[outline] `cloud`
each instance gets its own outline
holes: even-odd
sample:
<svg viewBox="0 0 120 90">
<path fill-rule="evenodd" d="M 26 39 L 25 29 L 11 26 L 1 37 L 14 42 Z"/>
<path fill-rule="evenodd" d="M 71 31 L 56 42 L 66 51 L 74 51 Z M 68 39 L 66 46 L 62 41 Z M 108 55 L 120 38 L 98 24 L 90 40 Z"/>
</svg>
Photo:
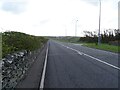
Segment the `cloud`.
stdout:
<svg viewBox="0 0 120 90">
<path fill-rule="evenodd" d="M 91 4 L 95 6 L 97 6 L 99 2 L 99 0 L 82 0 L 85 2 Z"/>
<path fill-rule="evenodd" d="M 97 4 L 99 0 L 0 0 L 0 28 L 2 27 L 5 31 L 5 29 L 8 30 L 8 29 L 12 30 L 19 31 L 35 35 L 48 36 L 58 36 L 65 35 L 65 30 L 67 30 L 67 35 L 72 36 L 76 35 L 75 34 L 75 20 L 78 20 L 77 25 L 78 25 L 77 30 L 77 34 L 78 36 L 82 36 L 84 34 L 82 33 L 85 29 L 86 30 L 94 31 L 98 29 L 99 21 L 98 16 L 99 18 L 99 3 L 97 6 Z M 117 20 L 118 16 L 117 4 L 118 6 L 117 0 L 102 0 L 102 6 L 101 25 L 101 30 L 112 28 L 117 28 L 118 26 L 118 22 Z M 17 10 L 13 10 L 13 9 L 9 8 L 7 8 L 11 10 L 6 10 L 1 7 L 7 3 L 11 2 L 13 3 L 7 6 L 11 7 L 15 6 L 15 8 L 14 9 L 17 8 Z M 12 13 L 7 13 L 10 12 Z"/>
<path fill-rule="evenodd" d="M 2 1 L 1 9 L 7 12 L 11 12 L 15 14 L 19 14 L 25 11 L 26 3 L 25 1 L 15 0 L 17 1 L 11 0 L 4 0 L 6 1 Z"/>
<path fill-rule="evenodd" d="M 40 21 L 40 24 L 45 24 L 49 22 L 50 20 L 49 19 L 45 19 L 45 20 Z"/>
</svg>

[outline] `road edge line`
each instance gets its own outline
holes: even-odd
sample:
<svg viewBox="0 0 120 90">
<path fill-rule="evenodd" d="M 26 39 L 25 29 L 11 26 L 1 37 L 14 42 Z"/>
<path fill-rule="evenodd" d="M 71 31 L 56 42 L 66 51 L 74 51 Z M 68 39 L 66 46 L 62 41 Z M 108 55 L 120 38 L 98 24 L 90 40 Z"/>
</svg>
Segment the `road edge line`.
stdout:
<svg viewBox="0 0 120 90">
<path fill-rule="evenodd" d="M 47 60 L 48 52 L 48 47 L 47 47 L 45 60 L 44 65 L 44 66 L 42 74 L 41 82 L 40 83 L 40 88 L 39 86 L 40 90 L 43 90 L 44 86 L 45 75 L 46 69 Z"/>
<path fill-rule="evenodd" d="M 95 60 L 105 64 L 109 66 L 118 70 L 120 70 L 120 68 L 109 63 L 99 59 L 92 56 L 79 51 L 70 47 L 60 44 L 61 45 L 76 52 L 80 55 L 84 55 L 89 57 Z"/>
</svg>

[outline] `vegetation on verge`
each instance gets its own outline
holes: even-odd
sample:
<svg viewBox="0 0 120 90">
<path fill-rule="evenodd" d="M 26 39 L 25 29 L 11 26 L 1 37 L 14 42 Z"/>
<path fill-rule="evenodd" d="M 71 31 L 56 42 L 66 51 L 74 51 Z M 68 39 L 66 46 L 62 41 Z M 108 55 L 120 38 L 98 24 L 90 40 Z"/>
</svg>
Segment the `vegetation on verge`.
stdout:
<svg viewBox="0 0 120 90">
<path fill-rule="evenodd" d="M 119 45 L 120 39 L 120 29 L 112 29 L 114 30 L 108 29 L 110 30 L 105 30 L 104 33 L 101 33 L 101 43 L 102 44 L 98 45 L 98 36 L 96 32 L 94 31 L 92 32 L 88 31 L 84 31 L 85 36 L 83 37 L 78 38 L 80 37 L 57 37 L 55 38 L 54 36 L 54 40 L 58 40 L 63 42 L 74 43 L 81 44 L 81 43 L 85 46 L 93 48 L 100 49 L 108 51 L 110 51 L 118 53 L 119 52 L 120 54 L 120 43 Z"/>
<path fill-rule="evenodd" d="M 10 31 L 8 32 L 3 32 L 2 35 L 2 57 L 3 57 L 8 54 L 18 51 L 25 50 L 32 51 L 37 49 L 41 47 L 47 40 L 47 39 L 43 37 L 30 35 L 24 33 L 18 32 Z"/>
<path fill-rule="evenodd" d="M 101 38 L 101 43 L 105 43 L 114 45 L 118 46 L 119 45 L 120 37 L 120 29 L 116 29 L 112 30 L 111 29 L 109 30 L 105 30 L 104 33 L 101 33 L 101 37 L 100 40 Z M 96 32 L 95 31 L 91 32 L 93 31 L 84 31 L 85 37 L 82 37 L 78 40 L 80 41 L 90 43 L 97 43 L 98 41 L 98 36 Z"/>
<path fill-rule="evenodd" d="M 104 33 L 101 33 L 101 44 L 100 45 L 96 45 L 98 44 L 98 36 L 96 32 L 95 31 L 93 32 L 88 31 L 84 31 L 85 35 L 85 37 L 81 37 L 79 40 L 79 42 L 83 42 L 83 45 L 88 47 L 100 49 L 114 52 L 118 52 L 116 53 L 120 52 L 119 48 L 120 49 L 119 41 L 120 43 L 120 29 L 113 29 L 115 30 L 108 29 L 110 30 L 105 30 Z"/>
<path fill-rule="evenodd" d="M 89 47 L 103 50 L 114 52 L 118 53 L 119 52 L 120 52 L 119 50 L 120 46 L 116 46 L 107 44 L 102 44 L 98 45 L 100 46 L 96 45 L 96 43 L 83 43 L 83 45 Z"/>
</svg>

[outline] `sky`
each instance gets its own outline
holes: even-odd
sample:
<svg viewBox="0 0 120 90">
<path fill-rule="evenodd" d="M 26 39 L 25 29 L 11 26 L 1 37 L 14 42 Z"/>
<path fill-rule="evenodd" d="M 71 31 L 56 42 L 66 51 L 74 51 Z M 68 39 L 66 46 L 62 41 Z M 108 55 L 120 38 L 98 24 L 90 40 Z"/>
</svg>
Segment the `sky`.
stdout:
<svg viewBox="0 0 120 90">
<path fill-rule="evenodd" d="M 40 36 L 75 36 L 75 29 L 77 32 L 77 36 L 82 36 L 84 35 L 83 31 L 98 31 L 99 25 L 99 0 L 0 0 L 0 32 L 9 31 L 17 31 L 22 32 L 33 35 Z M 101 32 L 106 29 L 118 29 L 118 4 L 119 0 L 101 0 Z"/>
</svg>

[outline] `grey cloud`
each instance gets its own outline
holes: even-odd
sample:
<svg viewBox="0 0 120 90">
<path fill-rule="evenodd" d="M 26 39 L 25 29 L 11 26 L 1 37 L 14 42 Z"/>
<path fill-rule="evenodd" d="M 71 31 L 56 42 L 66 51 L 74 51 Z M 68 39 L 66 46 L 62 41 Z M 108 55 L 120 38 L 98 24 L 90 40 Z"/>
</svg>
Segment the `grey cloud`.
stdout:
<svg viewBox="0 0 120 90">
<path fill-rule="evenodd" d="M 40 24 L 44 24 L 50 21 L 51 20 L 48 19 L 40 21 Z"/>
<path fill-rule="evenodd" d="M 95 6 L 98 6 L 99 4 L 99 2 L 100 0 L 81 0 L 85 2 L 86 2 Z M 115 4 L 119 2 L 119 0 L 102 0 L 101 1 L 102 3 L 107 2 L 108 2 L 112 1 L 114 5 Z"/>
<path fill-rule="evenodd" d="M 12 2 L 8 1 L 5 1 L 7 2 L 3 2 L 2 6 L 2 10 L 9 12 L 11 12 L 15 14 L 17 14 L 21 13 L 25 11 L 26 2 L 18 2 L 12 1 L 14 2 L 10 1 Z"/>
<path fill-rule="evenodd" d="M 95 6 L 98 6 L 99 0 L 81 0 L 85 2 L 86 2 Z"/>
<path fill-rule="evenodd" d="M 43 25 L 51 21 L 48 19 L 44 19 L 46 20 L 42 20 L 38 22 L 37 22 L 32 26 L 34 27 L 38 27 Z"/>
</svg>

